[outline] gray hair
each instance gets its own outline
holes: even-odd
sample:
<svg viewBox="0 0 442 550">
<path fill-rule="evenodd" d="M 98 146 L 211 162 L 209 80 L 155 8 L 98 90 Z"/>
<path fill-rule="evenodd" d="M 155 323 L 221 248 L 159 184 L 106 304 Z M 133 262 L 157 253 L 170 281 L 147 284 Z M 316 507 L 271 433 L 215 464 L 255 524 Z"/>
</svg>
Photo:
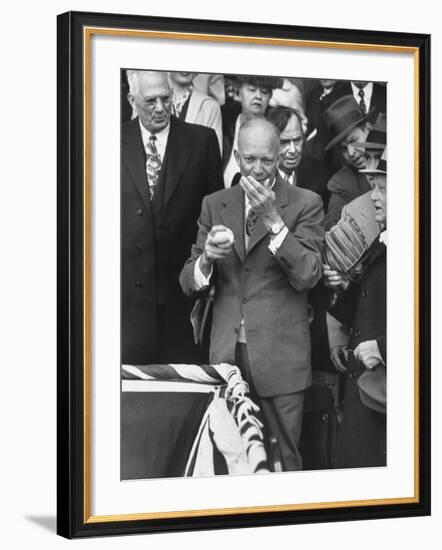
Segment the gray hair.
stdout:
<svg viewBox="0 0 442 550">
<path fill-rule="evenodd" d="M 129 87 L 129 92 L 131 95 L 135 95 L 138 93 L 139 89 L 139 72 L 141 71 L 132 70 L 128 69 L 127 71 L 126 69 L 126 75 Z"/>
<path fill-rule="evenodd" d="M 139 91 L 139 84 L 140 76 L 144 74 L 162 74 L 165 78 L 168 83 L 167 73 L 160 71 L 138 70 L 127 69 L 126 72 L 127 79 L 129 86 L 129 94 L 133 95 L 137 95 Z"/>
</svg>

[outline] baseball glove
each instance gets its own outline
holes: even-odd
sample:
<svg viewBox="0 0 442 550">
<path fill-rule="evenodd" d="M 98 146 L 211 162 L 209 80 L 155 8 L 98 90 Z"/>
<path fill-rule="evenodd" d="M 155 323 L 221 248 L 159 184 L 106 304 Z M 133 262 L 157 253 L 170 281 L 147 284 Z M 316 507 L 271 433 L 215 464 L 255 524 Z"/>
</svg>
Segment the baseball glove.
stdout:
<svg viewBox="0 0 442 550">
<path fill-rule="evenodd" d="M 368 245 L 364 236 L 361 230 L 351 216 L 347 214 L 334 226 L 325 234 L 325 239 L 324 262 L 330 266 L 330 268 L 346 275 L 351 279 L 360 272 L 364 258 L 368 249 Z"/>
</svg>

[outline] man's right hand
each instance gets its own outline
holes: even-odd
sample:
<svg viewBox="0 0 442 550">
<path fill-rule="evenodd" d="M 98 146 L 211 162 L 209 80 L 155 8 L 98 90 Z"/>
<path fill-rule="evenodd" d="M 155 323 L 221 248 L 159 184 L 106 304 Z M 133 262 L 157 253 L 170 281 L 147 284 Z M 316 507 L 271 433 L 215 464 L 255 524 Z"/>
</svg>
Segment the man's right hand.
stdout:
<svg viewBox="0 0 442 550">
<path fill-rule="evenodd" d="M 338 372 L 345 373 L 348 360 L 348 356 L 351 349 L 346 345 L 338 345 L 330 348 L 330 358 L 335 367 Z"/>
<path fill-rule="evenodd" d="M 207 236 L 200 262 L 200 268 L 203 274 L 206 276 L 211 272 L 211 267 L 215 261 L 226 257 L 231 252 L 233 245 L 233 233 L 225 226 L 221 225 L 217 225 L 212 227 Z"/>
<path fill-rule="evenodd" d="M 336 290 L 340 288 L 344 289 L 348 289 L 349 283 L 343 276 L 340 272 L 331 269 L 329 265 L 323 263 L 323 269 L 324 285 L 329 288 Z"/>
</svg>

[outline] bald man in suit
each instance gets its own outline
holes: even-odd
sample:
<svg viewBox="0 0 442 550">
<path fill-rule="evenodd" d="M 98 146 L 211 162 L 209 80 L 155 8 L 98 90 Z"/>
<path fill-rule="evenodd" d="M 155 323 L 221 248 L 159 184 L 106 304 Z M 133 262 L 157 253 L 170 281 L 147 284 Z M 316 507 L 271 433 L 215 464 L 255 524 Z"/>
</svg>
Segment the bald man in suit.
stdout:
<svg viewBox="0 0 442 550">
<path fill-rule="evenodd" d="M 262 118 L 255 118 L 241 126 L 235 156 L 242 174 L 240 185 L 210 195 L 204 199 L 198 226 L 198 236 L 180 277 L 182 288 L 187 295 L 206 293 L 213 284 L 215 292 L 210 348 L 211 363 L 226 362 L 238 364 L 262 410 L 268 431 L 277 437 L 284 470 L 302 469 L 302 461 L 298 448 L 301 430 L 304 392 L 311 382 L 310 343 L 306 292 L 321 278 L 321 254 L 323 238 L 323 211 L 321 198 L 311 191 L 291 186 L 278 175 L 279 135 L 274 125 Z"/>
</svg>

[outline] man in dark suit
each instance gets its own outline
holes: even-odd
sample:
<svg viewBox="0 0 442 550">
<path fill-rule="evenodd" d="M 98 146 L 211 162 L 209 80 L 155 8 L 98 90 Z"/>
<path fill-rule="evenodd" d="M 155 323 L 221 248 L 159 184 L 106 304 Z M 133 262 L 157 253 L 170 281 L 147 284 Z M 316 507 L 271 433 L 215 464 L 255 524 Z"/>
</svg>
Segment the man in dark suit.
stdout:
<svg viewBox="0 0 442 550">
<path fill-rule="evenodd" d="M 178 362 L 192 362 L 196 360 L 190 321 L 190 303 L 183 297 L 178 280 L 179 273 L 196 235 L 196 222 L 204 196 L 222 187 L 221 160 L 216 136 L 213 130 L 196 125 L 187 124 L 171 117 L 171 99 L 167 73 L 143 71 L 128 71 L 129 92 L 128 100 L 139 116 L 122 126 L 121 189 L 122 282 L 122 363 L 137 364 Z"/>
<path fill-rule="evenodd" d="M 307 292 L 321 278 L 321 254 L 323 238 L 323 214 L 322 201 L 316 193 L 286 184 L 277 172 L 279 149 L 279 135 L 274 125 L 262 118 L 256 118 L 241 126 L 235 155 L 242 174 L 240 185 L 210 195 L 204 199 L 199 224 L 198 237 L 180 278 L 184 292 L 189 295 L 206 291 L 214 284 L 215 293 L 210 346 L 211 363 L 226 362 L 238 364 L 253 393 L 257 395 L 268 429 L 278 438 L 284 470 L 294 470 L 302 468 L 298 445 L 301 430 L 304 390 L 311 384 L 310 343 L 307 303 Z"/>
<path fill-rule="evenodd" d="M 343 207 L 351 201 L 369 191 L 371 187 L 367 178 L 360 170 L 366 168 L 367 162 L 364 145 L 371 127 L 367 119 L 367 114 L 362 111 L 353 96 L 349 94 L 340 98 L 331 105 L 325 113 L 325 118 L 331 139 L 326 146 L 325 150 L 329 150 L 334 147 L 338 148 L 345 164 L 333 175 L 327 185 L 330 195 L 325 221 L 325 229 L 329 229 L 339 221 Z"/>
<path fill-rule="evenodd" d="M 363 170 L 372 177 L 373 189 L 371 193 L 376 219 L 382 231 L 370 246 L 360 280 L 349 286 L 340 273 L 324 265 L 324 275 L 327 286 L 334 289 L 343 288 L 337 302 L 330 312 L 334 317 L 351 328 L 351 336 L 347 358 L 344 404 L 343 408 L 344 416 L 339 436 L 336 462 L 335 466 L 339 468 L 355 467 L 386 466 L 386 415 L 363 402 L 358 387 L 358 380 L 365 372 L 387 364 L 386 347 L 386 269 L 387 253 L 386 222 L 386 149 L 377 167 Z"/>
<path fill-rule="evenodd" d="M 279 173 L 283 179 L 292 185 L 308 189 L 322 196 L 325 189 L 318 187 L 318 180 L 314 177 L 315 173 L 310 156 L 306 153 L 305 146 L 305 140 L 302 122 L 302 116 L 300 112 L 290 107 L 284 106 L 276 106 L 269 109 L 265 117 L 275 125 L 280 134 L 280 155 L 278 169 Z"/>
</svg>

